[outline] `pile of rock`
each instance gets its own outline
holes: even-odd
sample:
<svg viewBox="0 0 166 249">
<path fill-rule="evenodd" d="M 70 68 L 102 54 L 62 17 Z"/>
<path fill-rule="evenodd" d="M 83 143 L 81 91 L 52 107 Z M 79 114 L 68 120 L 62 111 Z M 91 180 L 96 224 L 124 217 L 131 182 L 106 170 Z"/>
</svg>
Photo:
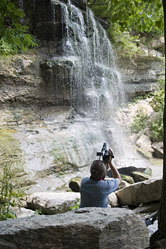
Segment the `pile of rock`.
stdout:
<svg viewBox="0 0 166 249">
<path fill-rule="evenodd" d="M 128 181 L 127 176 L 131 182 L 132 178 L 132 184 L 126 181 L 122 180 L 118 190 L 114 192 L 109 195 L 109 205 L 112 207 L 128 207 L 133 209 L 137 212 L 153 212 L 158 210 L 161 193 L 162 179 L 148 179 L 151 171 L 147 168 L 135 169 L 136 167 L 120 168 L 119 171 L 122 172 Z M 73 192 L 39 192 L 31 194 L 27 199 L 25 207 L 32 210 L 36 210 L 43 214 L 50 215 L 60 213 L 64 213 L 70 210 L 75 207 L 79 207 L 80 194 L 79 191 L 82 178 L 74 178 L 69 182 L 69 186 Z M 124 174 L 128 171 L 128 176 Z"/>
</svg>

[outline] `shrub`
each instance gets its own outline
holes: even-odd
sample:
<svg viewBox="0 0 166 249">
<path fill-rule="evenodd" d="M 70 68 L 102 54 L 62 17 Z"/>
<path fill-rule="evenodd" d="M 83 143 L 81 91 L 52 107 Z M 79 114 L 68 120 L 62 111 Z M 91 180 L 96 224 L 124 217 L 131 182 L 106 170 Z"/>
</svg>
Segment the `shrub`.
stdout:
<svg viewBox="0 0 166 249">
<path fill-rule="evenodd" d="M 142 110 L 139 110 L 134 118 L 133 122 L 131 126 L 131 131 L 135 133 L 137 133 L 144 129 L 147 125 L 148 121 L 146 113 L 145 115 Z"/>
<path fill-rule="evenodd" d="M 150 103 L 153 108 L 156 112 L 163 112 L 164 106 L 164 80 L 160 80 L 159 83 L 160 83 L 158 91 L 155 91 L 153 94 L 152 99 Z"/>
<path fill-rule="evenodd" d="M 3 166 L 1 182 L 0 191 L 0 220 L 5 220 L 11 218 L 16 218 L 16 215 L 12 212 L 11 207 L 18 205 L 21 205 L 21 203 L 20 199 L 22 196 L 21 192 L 17 191 L 14 190 L 14 185 L 12 181 L 13 175 L 13 173 L 11 169 L 11 167 L 8 163 Z"/>
<path fill-rule="evenodd" d="M 37 46 L 37 44 L 34 37 L 33 37 L 29 34 L 28 33 L 28 26 L 23 24 L 22 23 L 23 18 L 24 16 L 24 12 L 16 5 L 18 5 L 16 0 L 10 1 L 12 0 L 1 0 L 0 3 L 0 54 L 7 55 L 13 54 L 19 52 L 23 50 L 27 50 L 28 48 Z"/>
<path fill-rule="evenodd" d="M 150 125 L 150 137 L 153 142 L 161 141 L 163 137 L 163 118 L 162 113 L 159 113 L 155 119 L 155 120 L 152 121 Z"/>
</svg>

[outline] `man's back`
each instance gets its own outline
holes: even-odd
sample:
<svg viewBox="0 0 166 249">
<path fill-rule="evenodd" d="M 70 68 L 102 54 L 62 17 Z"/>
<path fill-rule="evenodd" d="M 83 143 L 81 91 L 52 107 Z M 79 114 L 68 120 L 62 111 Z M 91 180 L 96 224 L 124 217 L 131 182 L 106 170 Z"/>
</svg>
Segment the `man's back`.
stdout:
<svg viewBox="0 0 166 249">
<path fill-rule="evenodd" d="M 95 180 L 91 178 L 87 177 L 82 180 L 82 181 L 80 189 L 81 198 L 81 202 L 80 207 L 101 207 L 106 208 L 108 205 L 108 195 L 114 191 L 118 189 L 119 183 L 118 179 L 104 180 Z"/>
</svg>

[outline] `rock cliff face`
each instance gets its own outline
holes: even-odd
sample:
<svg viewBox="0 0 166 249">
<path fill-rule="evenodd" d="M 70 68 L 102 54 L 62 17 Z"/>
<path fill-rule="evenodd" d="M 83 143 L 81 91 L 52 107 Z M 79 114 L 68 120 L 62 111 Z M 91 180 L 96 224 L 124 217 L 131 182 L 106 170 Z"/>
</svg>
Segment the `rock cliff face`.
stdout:
<svg viewBox="0 0 166 249">
<path fill-rule="evenodd" d="M 142 96 L 156 90 L 158 86 L 158 81 L 162 78 L 164 77 L 164 58 L 162 57 L 157 57 L 154 53 L 153 55 L 147 56 L 141 56 L 134 58 L 131 59 L 127 58 L 120 58 L 118 65 L 121 73 L 123 84 L 124 82 L 124 87 L 126 91 L 126 96 L 128 100 L 130 100 L 135 97 L 138 96 Z"/>
</svg>

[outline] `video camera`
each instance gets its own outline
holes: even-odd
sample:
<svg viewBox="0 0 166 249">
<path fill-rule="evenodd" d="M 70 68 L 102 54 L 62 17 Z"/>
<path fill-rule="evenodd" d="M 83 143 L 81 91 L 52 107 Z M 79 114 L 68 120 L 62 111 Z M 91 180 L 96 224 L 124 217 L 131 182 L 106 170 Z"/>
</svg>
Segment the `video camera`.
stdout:
<svg viewBox="0 0 166 249">
<path fill-rule="evenodd" d="M 99 161 L 101 156 L 102 156 L 102 160 L 106 163 L 108 162 L 110 157 L 114 158 L 114 155 L 109 153 L 111 152 L 108 150 L 107 149 L 107 144 L 105 143 L 103 143 L 103 146 L 101 152 L 97 152 L 96 155 L 99 156 Z"/>
</svg>

